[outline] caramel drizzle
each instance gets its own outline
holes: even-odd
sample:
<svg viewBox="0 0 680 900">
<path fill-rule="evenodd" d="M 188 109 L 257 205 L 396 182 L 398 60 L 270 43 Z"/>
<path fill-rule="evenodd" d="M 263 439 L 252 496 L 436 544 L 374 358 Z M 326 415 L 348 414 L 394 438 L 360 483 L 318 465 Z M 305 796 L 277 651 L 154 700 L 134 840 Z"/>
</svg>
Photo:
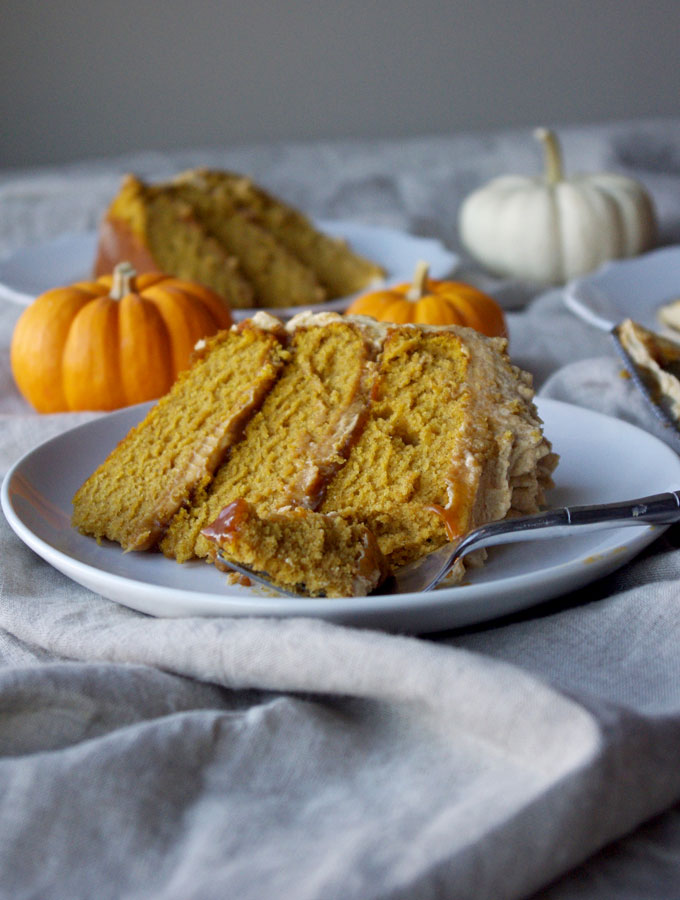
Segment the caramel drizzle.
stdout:
<svg viewBox="0 0 680 900">
<path fill-rule="evenodd" d="M 459 508 L 445 508 L 438 504 L 428 504 L 425 508 L 434 513 L 441 519 L 445 527 L 447 535 L 449 541 L 454 542 L 459 540 L 465 532 L 463 521 L 467 516 L 463 517 Z"/>
<path fill-rule="evenodd" d="M 229 543 L 239 534 L 243 521 L 249 511 L 249 504 L 242 498 L 237 498 L 222 509 L 216 519 L 202 530 L 201 534 L 208 539 L 219 543 L 223 541 Z"/>
<path fill-rule="evenodd" d="M 325 438 L 317 444 L 310 444 L 310 458 L 295 481 L 288 490 L 286 498 L 282 505 L 318 510 L 324 500 L 328 486 L 337 472 L 344 464 L 363 431 L 368 419 L 370 398 L 374 386 L 375 370 L 369 365 L 361 375 L 357 398 L 335 420 Z"/>
</svg>

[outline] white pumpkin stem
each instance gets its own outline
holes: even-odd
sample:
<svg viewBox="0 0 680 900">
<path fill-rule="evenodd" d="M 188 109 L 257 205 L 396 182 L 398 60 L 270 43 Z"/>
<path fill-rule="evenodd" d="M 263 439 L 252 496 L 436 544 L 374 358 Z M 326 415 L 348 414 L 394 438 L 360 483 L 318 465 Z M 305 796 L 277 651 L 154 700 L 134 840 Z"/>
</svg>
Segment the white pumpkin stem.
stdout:
<svg viewBox="0 0 680 900">
<path fill-rule="evenodd" d="M 120 300 L 132 291 L 132 280 L 136 277 L 137 273 L 133 266 L 128 262 L 121 262 L 114 266 L 112 287 L 109 296 L 115 300 Z"/>
<path fill-rule="evenodd" d="M 545 152 L 546 178 L 548 184 L 555 184 L 563 179 L 563 170 L 562 155 L 560 145 L 556 135 L 552 130 L 545 128 L 537 128 L 534 132 L 534 137 L 543 143 Z"/>
<path fill-rule="evenodd" d="M 423 297 L 427 290 L 427 282 L 429 271 L 429 263 L 420 260 L 417 264 L 411 286 L 405 297 L 411 301 L 417 301 Z"/>
</svg>

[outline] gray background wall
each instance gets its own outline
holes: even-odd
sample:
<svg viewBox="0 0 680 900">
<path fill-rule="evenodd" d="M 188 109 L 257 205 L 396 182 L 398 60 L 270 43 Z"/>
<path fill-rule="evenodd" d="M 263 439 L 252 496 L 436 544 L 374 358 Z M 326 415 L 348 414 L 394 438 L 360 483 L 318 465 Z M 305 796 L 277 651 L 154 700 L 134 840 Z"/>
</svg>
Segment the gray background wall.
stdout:
<svg viewBox="0 0 680 900">
<path fill-rule="evenodd" d="M 678 55 L 680 31 L 680 0 L 424 0 L 186 0 L 105 0 L 2 0 L 0 7 L 0 166 L 11 167 L 54 163 L 137 150 L 211 146 L 283 139 L 401 136 L 676 115 L 680 93 Z"/>
</svg>

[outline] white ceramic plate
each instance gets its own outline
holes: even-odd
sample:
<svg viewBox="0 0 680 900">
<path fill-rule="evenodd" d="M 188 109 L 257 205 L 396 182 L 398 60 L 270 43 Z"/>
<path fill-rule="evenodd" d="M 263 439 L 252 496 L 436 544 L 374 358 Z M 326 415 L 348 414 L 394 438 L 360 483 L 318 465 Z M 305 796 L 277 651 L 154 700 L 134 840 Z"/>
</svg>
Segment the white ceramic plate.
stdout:
<svg viewBox="0 0 680 900">
<path fill-rule="evenodd" d="M 66 234 L 56 239 L 23 249 L 0 262 L 0 298 L 24 305 L 31 303 L 38 295 L 51 288 L 90 278 L 95 257 L 96 233 Z M 446 249 L 438 240 L 411 235 L 397 230 L 360 223 L 320 221 L 316 225 L 327 234 L 346 239 L 354 251 L 381 265 L 386 272 L 385 284 L 389 285 L 411 280 L 417 261 L 424 260 L 430 264 L 430 274 L 434 279 L 449 276 L 458 264 L 458 257 Z M 345 309 L 353 297 L 346 297 L 313 306 L 316 311 Z M 300 311 L 301 307 L 272 310 L 280 317 L 288 317 Z M 251 316 L 256 310 L 233 310 L 236 320 Z"/>
<path fill-rule="evenodd" d="M 634 526 L 580 536 L 491 548 L 486 566 L 470 572 L 466 584 L 423 594 L 335 599 L 295 599 L 269 596 L 258 589 L 229 584 L 223 574 L 202 562 L 179 564 L 153 553 L 123 553 L 117 545 L 97 542 L 76 532 L 70 525 L 71 498 L 86 476 L 103 460 L 116 443 L 150 406 L 146 404 L 107 415 L 71 430 L 28 453 L 9 472 L 2 485 L 2 507 L 13 530 L 31 549 L 73 580 L 123 605 L 157 616 L 312 616 L 347 624 L 411 632 L 435 631 L 480 622 L 523 609 L 584 585 L 620 567 L 663 532 L 660 527 Z M 547 434 L 562 457 L 550 499 L 552 506 L 578 505 L 631 499 L 680 487 L 680 458 L 658 439 L 622 421 L 557 401 L 543 400 L 538 403 Z"/>
<path fill-rule="evenodd" d="M 666 330 L 658 320 L 657 313 L 660 307 L 680 298 L 680 246 L 670 246 L 653 251 L 634 258 L 609 262 L 593 273 L 574 280 L 567 285 L 563 294 L 565 303 L 576 315 L 597 328 L 608 331 L 625 318 L 630 318 L 646 327 L 656 331 Z"/>
</svg>

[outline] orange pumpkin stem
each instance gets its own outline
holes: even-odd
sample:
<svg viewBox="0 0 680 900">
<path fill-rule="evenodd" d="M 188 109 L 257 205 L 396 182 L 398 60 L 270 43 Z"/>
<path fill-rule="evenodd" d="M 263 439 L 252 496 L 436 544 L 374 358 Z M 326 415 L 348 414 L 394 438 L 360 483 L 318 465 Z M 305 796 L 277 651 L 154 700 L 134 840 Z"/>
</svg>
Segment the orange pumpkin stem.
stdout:
<svg viewBox="0 0 680 900">
<path fill-rule="evenodd" d="M 119 301 L 133 290 L 133 281 L 137 274 L 133 266 L 128 262 L 121 262 L 116 265 L 113 271 L 113 280 L 111 290 L 109 296 L 113 299 Z"/>
<path fill-rule="evenodd" d="M 416 266 L 412 284 L 405 297 L 411 301 L 416 301 L 420 299 L 427 293 L 428 287 L 427 282 L 429 271 L 429 264 L 423 261 L 419 261 Z"/>
</svg>

